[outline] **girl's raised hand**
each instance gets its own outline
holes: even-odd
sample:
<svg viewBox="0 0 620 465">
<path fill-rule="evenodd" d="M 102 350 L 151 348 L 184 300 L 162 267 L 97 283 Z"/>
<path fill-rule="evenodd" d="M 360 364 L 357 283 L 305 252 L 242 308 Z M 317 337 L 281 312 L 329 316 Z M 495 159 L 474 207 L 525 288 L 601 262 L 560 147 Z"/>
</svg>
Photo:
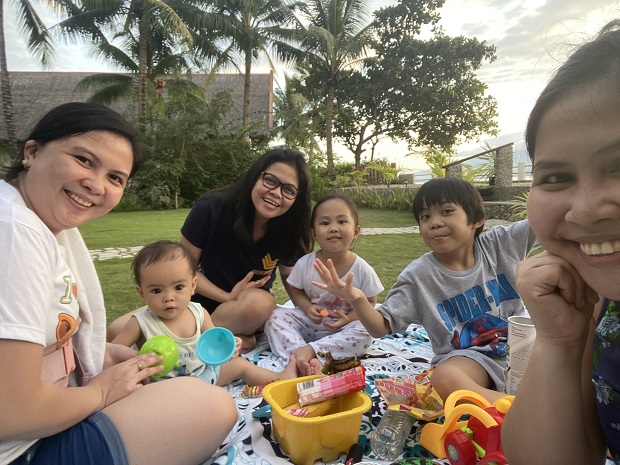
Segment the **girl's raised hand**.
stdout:
<svg viewBox="0 0 620 465">
<path fill-rule="evenodd" d="M 108 368 L 89 381 L 88 387 L 95 386 L 101 391 L 103 405 L 102 403 L 101 409 L 127 396 L 141 387 L 148 382 L 149 377 L 161 371 L 165 367 L 156 364 L 162 362 L 163 357 L 153 353 L 138 355 Z"/>
<path fill-rule="evenodd" d="M 517 288 L 524 303 L 534 322 L 538 338 L 547 340 L 555 344 L 568 345 L 585 342 L 594 306 L 598 299 L 598 295 L 587 285 L 573 266 L 564 259 L 551 254 L 545 251 L 530 258 L 520 263 L 517 268 Z"/>
<path fill-rule="evenodd" d="M 353 273 L 348 274 L 345 282 L 342 282 L 338 275 L 331 259 L 328 259 L 326 265 L 324 264 L 317 258 L 314 263 L 314 267 L 323 282 L 312 281 L 313 285 L 325 290 L 338 297 L 339 297 L 349 302 L 361 297 L 359 296 L 365 297 L 361 291 L 352 285 L 353 277 Z"/>
</svg>

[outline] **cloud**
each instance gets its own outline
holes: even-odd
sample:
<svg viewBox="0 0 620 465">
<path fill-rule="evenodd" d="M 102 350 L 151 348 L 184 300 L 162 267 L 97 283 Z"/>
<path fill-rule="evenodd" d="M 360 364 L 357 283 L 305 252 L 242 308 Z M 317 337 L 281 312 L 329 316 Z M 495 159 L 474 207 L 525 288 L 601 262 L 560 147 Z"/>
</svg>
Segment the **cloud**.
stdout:
<svg viewBox="0 0 620 465">
<path fill-rule="evenodd" d="M 497 49 L 498 60 L 491 66 L 494 71 L 488 77 L 502 79 L 510 73 L 515 79 L 529 79 L 547 75 L 549 67 L 562 62 L 574 47 L 588 39 L 609 20 L 619 15 L 620 9 L 616 0 L 609 0 L 596 3 L 579 0 L 561 0 L 513 2 L 507 3 L 503 0 L 492 2 L 485 2 L 483 7 L 479 2 L 463 2 L 459 0 L 448 0 L 441 11 L 447 32 L 454 31 L 469 37 L 477 37 L 495 45 Z M 463 22 L 463 17 L 476 19 Z"/>
</svg>

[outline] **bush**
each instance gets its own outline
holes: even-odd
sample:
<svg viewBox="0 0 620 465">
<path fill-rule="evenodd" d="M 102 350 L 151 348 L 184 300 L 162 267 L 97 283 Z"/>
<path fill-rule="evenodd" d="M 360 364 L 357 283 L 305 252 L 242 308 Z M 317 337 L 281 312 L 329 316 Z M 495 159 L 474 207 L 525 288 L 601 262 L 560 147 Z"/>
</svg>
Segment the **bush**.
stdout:
<svg viewBox="0 0 620 465">
<path fill-rule="evenodd" d="M 387 210 L 410 211 L 412 206 L 413 199 L 417 190 L 412 188 L 382 188 L 378 189 L 368 188 L 364 189 L 356 188 L 350 189 L 340 189 L 339 192 L 347 196 L 360 208 L 382 209 Z"/>
<path fill-rule="evenodd" d="M 127 212 L 144 211 L 148 211 L 154 209 L 149 205 L 145 204 L 140 198 L 138 194 L 128 187 L 125 191 L 121 200 L 117 206 L 112 210 L 115 212 Z"/>
<path fill-rule="evenodd" d="M 512 217 L 517 221 L 525 219 L 527 216 L 527 202 L 529 191 L 528 191 L 516 196 L 512 199 L 517 203 L 511 207 Z"/>
</svg>

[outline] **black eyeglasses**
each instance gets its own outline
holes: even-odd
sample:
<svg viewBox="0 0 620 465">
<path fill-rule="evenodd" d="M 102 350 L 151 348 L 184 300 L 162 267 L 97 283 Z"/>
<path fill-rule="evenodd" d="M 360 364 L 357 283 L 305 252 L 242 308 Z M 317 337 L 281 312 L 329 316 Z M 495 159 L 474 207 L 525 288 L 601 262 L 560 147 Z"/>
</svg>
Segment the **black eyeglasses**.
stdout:
<svg viewBox="0 0 620 465">
<path fill-rule="evenodd" d="M 290 200 L 294 200 L 298 196 L 299 190 L 294 185 L 282 183 L 278 177 L 270 173 L 266 172 L 262 172 L 262 182 L 265 187 L 271 190 L 280 187 L 281 191 L 283 197 Z"/>
</svg>

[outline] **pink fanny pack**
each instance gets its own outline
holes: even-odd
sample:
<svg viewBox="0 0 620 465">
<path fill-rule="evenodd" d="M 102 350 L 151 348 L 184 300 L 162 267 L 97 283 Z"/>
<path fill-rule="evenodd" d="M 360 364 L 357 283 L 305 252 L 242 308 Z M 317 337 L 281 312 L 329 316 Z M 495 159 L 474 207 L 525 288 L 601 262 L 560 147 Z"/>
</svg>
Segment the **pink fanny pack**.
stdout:
<svg viewBox="0 0 620 465">
<path fill-rule="evenodd" d="M 48 346 L 44 349 L 41 378 L 42 380 L 51 382 L 57 385 L 67 387 L 69 384 L 69 377 L 72 372 L 78 368 L 78 361 L 73 346 L 71 337 L 59 346 L 55 344 Z"/>
</svg>

